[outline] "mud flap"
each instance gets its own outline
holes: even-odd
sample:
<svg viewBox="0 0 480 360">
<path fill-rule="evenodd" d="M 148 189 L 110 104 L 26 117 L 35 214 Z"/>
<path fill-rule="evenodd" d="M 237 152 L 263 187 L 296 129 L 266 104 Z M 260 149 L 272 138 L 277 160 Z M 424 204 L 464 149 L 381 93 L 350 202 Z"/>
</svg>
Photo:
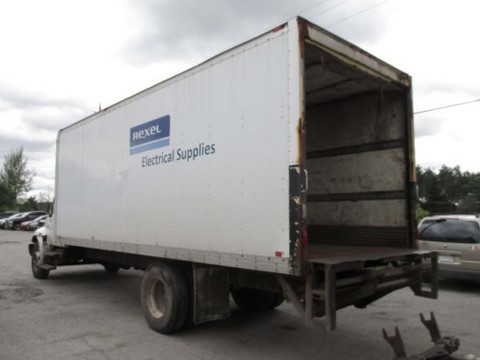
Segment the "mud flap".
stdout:
<svg viewBox="0 0 480 360">
<path fill-rule="evenodd" d="M 193 320 L 195 324 L 216 320 L 228 318 L 230 314 L 229 291 L 229 276 L 228 269 L 222 267 L 198 264 L 193 264 L 193 305 L 194 309 L 193 314 Z"/>
</svg>

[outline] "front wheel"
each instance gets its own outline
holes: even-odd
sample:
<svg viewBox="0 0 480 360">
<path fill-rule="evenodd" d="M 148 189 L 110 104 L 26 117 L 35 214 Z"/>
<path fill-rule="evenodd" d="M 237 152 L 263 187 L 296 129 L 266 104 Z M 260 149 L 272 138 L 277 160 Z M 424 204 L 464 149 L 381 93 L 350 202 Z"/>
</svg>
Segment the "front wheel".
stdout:
<svg viewBox="0 0 480 360">
<path fill-rule="evenodd" d="M 141 284 L 141 301 L 144 315 L 150 327 L 154 330 L 161 333 L 166 334 L 173 332 L 180 329 L 186 324 L 189 312 L 190 304 L 188 285 L 187 278 L 179 265 L 172 263 L 153 263 L 146 271 Z"/>
<path fill-rule="evenodd" d="M 49 274 L 49 270 L 41 268 L 37 265 L 40 260 L 40 254 L 39 247 L 38 243 L 34 243 L 33 246 L 31 257 L 31 267 L 34 278 L 41 279 L 45 279 L 47 278 Z"/>
</svg>

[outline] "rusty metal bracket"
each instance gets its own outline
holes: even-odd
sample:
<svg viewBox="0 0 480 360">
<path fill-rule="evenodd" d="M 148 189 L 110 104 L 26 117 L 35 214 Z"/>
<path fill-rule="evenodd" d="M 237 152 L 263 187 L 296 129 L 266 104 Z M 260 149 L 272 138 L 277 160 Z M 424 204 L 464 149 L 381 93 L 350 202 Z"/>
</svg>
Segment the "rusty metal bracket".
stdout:
<svg viewBox="0 0 480 360">
<path fill-rule="evenodd" d="M 385 329 L 382 329 L 384 340 L 391 346 L 393 350 L 395 355 L 395 359 L 399 359 L 398 360 L 407 358 L 406 353 L 406 352 L 403 341 L 400 334 L 398 327 L 395 327 L 395 335 L 393 336 L 388 336 L 388 335 Z"/>
<path fill-rule="evenodd" d="M 428 298 L 434 299 L 438 299 L 438 290 L 439 286 L 438 279 L 438 254 L 435 252 L 429 255 L 430 260 L 429 269 L 428 275 L 425 271 L 420 271 L 420 281 L 415 284 L 410 286 L 415 295 Z M 429 279 L 430 285 L 429 283 L 430 289 L 423 289 L 423 285 L 425 285 L 425 275 L 427 275 Z M 421 265 L 422 259 L 417 261 L 417 265 Z"/>
<path fill-rule="evenodd" d="M 287 281 L 282 275 L 277 275 L 277 279 L 279 283 L 282 288 L 284 294 L 289 301 L 291 301 L 294 306 L 298 312 L 301 316 L 305 316 L 305 307 L 304 303 L 302 303 L 301 299 L 298 298 L 295 291 Z"/>
<path fill-rule="evenodd" d="M 431 338 L 431 342 L 436 343 L 441 340 L 440 330 L 439 329 L 433 312 L 431 312 L 430 315 L 430 320 L 426 320 L 424 316 L 420 312 L 420 319 L 423 324 L 427 329 L 429 331 Z"/>
<path fill-rule="evenodd" d="M 418 355 L 414 355 L 407 357 L 405 347 L 398 328 L 396 327 L 394 336 L 389 336 L 384 328 L 383 331 L 383 336 L 386 341 L 392 348 L 395 355 L 394 360 L 430 360 L 439 359 L 476 360 L 480 360 L 480 358 L 474 355 L 458 355 L 450 356 L 459 349 L 460 343 L 458 338 L 450 336 L 441 337 L 439 328 L 434 315 L 432 311 L 428 321 L 421 313 L 420 315 L 420 319 L 429 332 L 433 346 Z"/>
</svg>

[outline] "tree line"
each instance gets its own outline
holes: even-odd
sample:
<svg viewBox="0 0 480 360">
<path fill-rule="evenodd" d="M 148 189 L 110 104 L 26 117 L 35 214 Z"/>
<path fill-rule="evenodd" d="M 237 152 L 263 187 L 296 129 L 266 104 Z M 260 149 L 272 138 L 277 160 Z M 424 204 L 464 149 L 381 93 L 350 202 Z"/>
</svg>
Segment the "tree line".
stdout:
<svg viewBox="0 0 480 360">
<path fill-rule="evenodd" d="M 480 214 L 480 173 L 476 173 L 467 171 L 461 171 L 460 166 L 450 167 L 443 165 L 437 172 L 429 168 L 423 168 L 417 165 L 417 181 L 419 192 L 419 199 L 420 213 L 422 209 L 431 214 L 444 214 L 451 213 L 474 214 Z"/>
<path fill-rule="evenodd" d="M 26 194 L 32 189 L 33 178 L 36 173 L 34 169 L 29 168 L 28 163 L 28 159 L 24 152 L 23 146 L 4 155 L 4 161 L 0 171 L 0 212 L 12 210 L 22 211 L 39 210 L 44 210 L 48 208 L 48 204 L 40 203 L 33 196 L 26 198 Z"/>
</svg>

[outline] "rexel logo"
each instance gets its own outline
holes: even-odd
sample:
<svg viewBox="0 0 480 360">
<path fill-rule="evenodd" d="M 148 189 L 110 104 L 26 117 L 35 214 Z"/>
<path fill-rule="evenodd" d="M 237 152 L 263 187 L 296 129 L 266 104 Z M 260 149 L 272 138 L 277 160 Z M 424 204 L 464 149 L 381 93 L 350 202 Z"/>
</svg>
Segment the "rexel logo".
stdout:
<svg viewBox="0 0 480 360">
<path fill-rule="evenodd" d="M 130 155 L 136 154 L 150 150 L 170 145 L 170 118 L 169 114 L 164 116 L 130 128 Z"/>
</svg>

